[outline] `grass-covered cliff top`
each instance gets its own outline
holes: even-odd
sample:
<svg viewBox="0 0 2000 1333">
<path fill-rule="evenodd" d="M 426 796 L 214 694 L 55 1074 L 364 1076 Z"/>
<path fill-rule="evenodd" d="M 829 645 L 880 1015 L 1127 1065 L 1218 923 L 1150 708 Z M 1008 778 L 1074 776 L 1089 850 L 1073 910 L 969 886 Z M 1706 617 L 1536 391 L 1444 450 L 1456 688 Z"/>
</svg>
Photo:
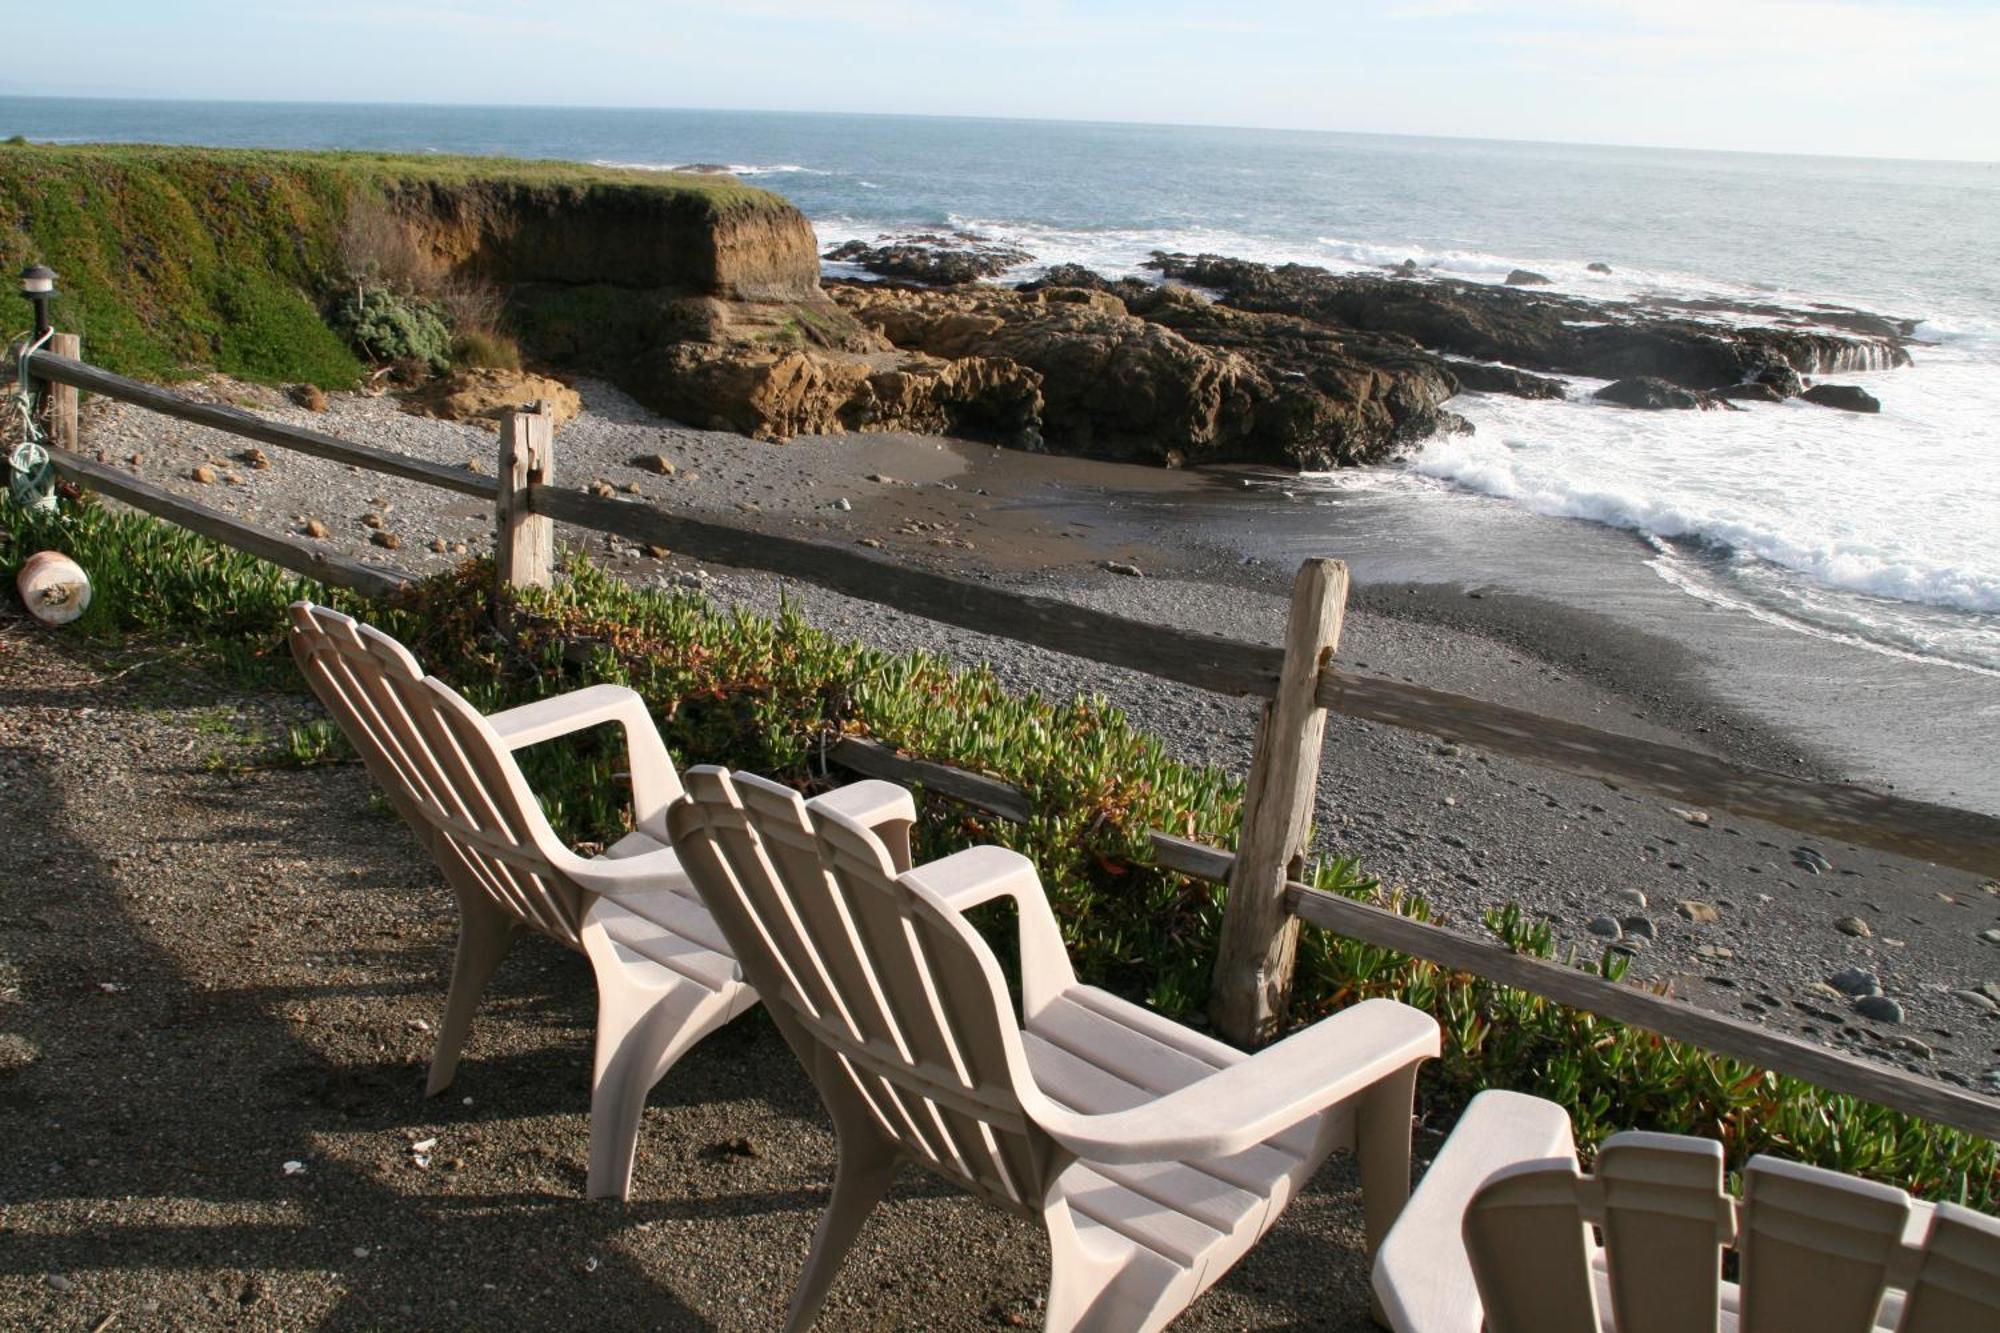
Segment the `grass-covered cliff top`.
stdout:
<svg viewBox="0 0 2000 1333">
<path fill-rule="evenodd" d="M 307 380 L 330 388 L 352 384 L 363 370 L 352 349 L 322 318 L 328 299 L 350 276 L 340 250 L 352 210 L 419 189 L 437 197 L 497 193 L 547 203 L 613 198 L 622 210 L 637 204 L 692 223 L 761 211 L 790 213 L 786 200 L 728 177 L 654 172 L 502 158 L 107 145 L 0 144 L 0 273 L 11 275 L 30 262 L 45 262 L 59 273 L 58 327 L 83 334 L 88 359 L 124 373 L 166 380 L 211 367 L 258 381 Z M 27 308 L 16 305 L 0 324 L 10 333 L 27 325 Z"/>
</svg>

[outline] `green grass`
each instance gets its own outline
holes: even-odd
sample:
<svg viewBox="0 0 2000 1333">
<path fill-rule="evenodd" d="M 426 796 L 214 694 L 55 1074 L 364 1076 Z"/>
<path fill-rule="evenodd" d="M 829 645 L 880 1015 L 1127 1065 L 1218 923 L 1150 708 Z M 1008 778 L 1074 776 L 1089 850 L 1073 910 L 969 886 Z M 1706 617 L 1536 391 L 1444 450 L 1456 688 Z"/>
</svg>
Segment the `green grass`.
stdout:
<svg viewBox="0 0 2000 1333">
<path fill-rule="evenodd" d="M 363 370 L 355 355 L 321 318 L 328 299 L 343 279 L 337 253 L 342 223 L 353 204 L 401 190 L 519 192 L 564 202 L 601 195 L 615 208 L 647 207 L 684 218 L 717 218 L 740 211 L 785 206 L 777 197 L 729 178 L 597 168 L 570 163 L 468 157 L 202 149 L 146 146 L 0 144 L 0 271 L 10 275 L 31 262 L 45 262 L 59 273 L 58 327 L 82 335 L 88 359 L 116 372 L 168 381 L 212 368 L 260 382 L 308 381 L 330 389 L 353 385 Z M 26 326 L 27 307 L 18 305 L 0 328 Z"/>
<path fill-rule="evenodd" d="M 488 710 L 601 681 L 629 684 L 644 696 L 678 762 L 723 762 L 807 786 L 821 780 L 818 756 L 827 737 L 852 733 L 1007 780 L 1026 791 L 1034 814 L 1024 825 L 988 819 L 946 799 L 925 799 L 918 843 L 927 857 L 985 840 L 1015 847 L 1036 861 L 1083 978 L 1198 1022 L 1220 923 L 1220 890 L 1149 864 L 1143 833 L 1148 827 L 1233 846 L 1242 792 L 1233 776 L 1173 761 L 1162 744 L 1100 701 L 1010 696 L 986 670 L 958 670 L 931 656 L 892 656 L 837 639 L 787 612 L 774 619 L 722 612 L 698 597 L 634 589 L 579 561 L 553 589 L 521 594 L 519 638 L 503 641 L 486 618 L 490 568 L 476 563 L 426 581 L 392 607 L 326 591 L 207 540 L 144 517 L 87 510 L 57 522 L 0 503 L 0 574 L 45 545 L 70 551 L 97 579 L 97 598 L 74 632 L 101 640 L 156 639 L 253 681 L 297 685 L 282 643 L 287 601 L 309 595 L 361 614 L 408 643 L 426 665 Z M 1993 1142 L 1854 1100 L 1485 981 L 1309 927 L 1302 930 L 1295 1017 L 1305 1021 L 1373 995 L 1399 999 L 1435 1014 L 1445 1033 L 1445 1056 L 1427 1066 L 1420 1092 L 1430 1122 L 1445 1125 L 1480 1088 L 1519 1088 L 1563 1103 L 1586 1150 L 1617 1129 L 1640 1128 L 1707 1135 L 1723 1141 L 1733 1167 L 1763 1151 L 1902 1185 L 1923 1196 L 2000 1209 L 2000 1149 Z M 627 817 L 610 737 L 527 751 L 530 779 L 563 837 L 601 842 L 620 833 Z M 1350 861 L 1326 860 L 1310 872 L 1317 885 L 1427 919 L 1423 902 L 1388 893 Z M 1525 954 L 1551 955 L 1549 930 L 1510 910 L 1486 921 L 1492 935 Z M 325 763 L 343 752 L 329 727 L 299 728 L 280 747 L 291 763 Z M 1565 961 L 1617 979 L 1620 959 Z"/>
</svg>

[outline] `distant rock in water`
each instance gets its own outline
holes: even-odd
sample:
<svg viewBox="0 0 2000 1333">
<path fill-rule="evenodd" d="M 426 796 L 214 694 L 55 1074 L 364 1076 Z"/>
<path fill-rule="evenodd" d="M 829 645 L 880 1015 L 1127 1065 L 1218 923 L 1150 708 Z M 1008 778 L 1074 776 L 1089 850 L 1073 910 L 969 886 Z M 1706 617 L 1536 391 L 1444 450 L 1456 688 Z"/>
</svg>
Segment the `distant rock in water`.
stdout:
<svg viewBox="0 0 2000 1333">
<path fill-rule="evenodd" d="M 1596 400 L 1623 407 L 1653 410 L 1673 409 L 1678 410 L 1706 409 L 1715 405 L 1709 394 L 1683 388 L 1668 381 L 1654 376 L 1637 376 L 1616 381 L 1596 391 L 1593 396 Z"/>
<path fill-rule="evenodd" d="M 1881 409 L 1880 401 L 1859 386 L 1821 383 L 1805 390 L 1800 396 L 1806 401 L 1830 408 L 1861 413 L 1879 413 Z"/>
<path fill-rule="evenodd" d="M 1718 397 L 1738 402 L 1782 403 L 1786 395 L 1768 382 L 1752 381 L 1725 387 L 1716 391 Z"/>
<path fill-rule="evenodd" d="M 1601 261 L 1592 261 L 1586 267 L 1589 272 L 1605 275 L 1610 275 L 1613 271 L 1610 265 Z"/>
<path fill-rule="evenodd" d="M 1829 317 L 1871 321 L 1880 332 L 1836 332 L 1824 327 L 1818 313 L 1764 305 L 1718 309 L 1726 303 L 1706 303 L 1701 313 L 1781 320 L 1784 326 L 1754 326 L 1688 317 L 1688 303 L 1659 300 L 1603 300 L 1458 280 L 1336 273 L 1300 264 L 1273 266 L 1219 256 L 1159 253 L 1149 263 L 1165 276 L 1219 292 L 1226 303 L 1241 309 L 1295 315 L 1329 327 L 1403 336 L 1431 352 L 1536 371 L 1614 380 L 1653 376 L 1690 390 L 1713 391 L 1768 373 L 1822 374 L 1909 364 L 1908 354 L 1886 320 L 1860 312 L 1829 312 Z"/>
<path fill-rule="evenodd" d="M 934 286 L 958 286 L 989 278 L 1034 259 L 1033 255 L 1017 248 L 995 243 L 964 233 L 944 235 L 932 233 L 891 240 L 874 246 L 856 239 L 824 253 L 824 259 L 851 263 L 880 276 L 919 282 Z"/>
<path fill-rule="evenodd" d="M 1443 364 L 1458 380 L 1462 389 L 1479 392 L 1504 394 L 1527 399 L 1564 399 L 1567 395 L 1566 386 L 1558 380 L 1521 371 L 1508 366 L 1446 358 Z"/>
<path fill-rule="evenodd" d="M 1524 269 L 1514 269 L 1505 277 L 1505 284 L 1509 286 L 1551 286 L 1552 280 L 1544 275 Z"/>
</svg>

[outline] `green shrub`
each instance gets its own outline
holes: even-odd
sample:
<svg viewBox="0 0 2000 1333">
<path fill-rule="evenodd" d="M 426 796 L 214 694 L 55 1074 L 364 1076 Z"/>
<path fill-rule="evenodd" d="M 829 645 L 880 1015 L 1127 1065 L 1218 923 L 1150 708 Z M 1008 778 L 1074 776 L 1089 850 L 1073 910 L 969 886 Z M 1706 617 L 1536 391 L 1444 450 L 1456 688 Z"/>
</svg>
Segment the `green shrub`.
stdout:
<svg viewBox="0 0 2000 1333">
<path fill-rule="evenodd" d="M 512 339 L 500 334 L 478 330 L 460 332 L 453 343 L 452 356 L 454 364 L 470 368 L 519 371 L 522 365 L 520 348 Z"/>
<path fill-rule="evenodd" d="M 388 606 L 325 590 L 195 535 L 145 517 L 86 510 L 60 519 L 32 516 L 0 501 L 0 570 L 8 579 L 30 551 L 51 545 L 75 555 L 98 583 L 82 634 L 165 634 L 258 680 L 297 683 L 282 642 L 286 602 L 305 595 L 352 610 L 406 641 L 425 664 L 485 710 L 509 706 L 604 680 L 641 692 L 677 760 L 744 767 L 805 786 L 822 780 L 819 756 L 828 737 L 850 733 L 1001 778 L 1026 791 L 1033 815 L 1024 825 L 990 819 L 942 798 L 924 799 L 918 841 L 924 857 L 983 841 L 1012 846 L 1035 860 L 1083 978 L 1198 1022 L 1220 923 L 1221 889 L 1149 865 L 1143 831 L 1151 827 L 1228 846 L 1236 839 L 1242 788 L 1230 775 L 1173 761 L 1162 744 L 1097 699 L 1056 702 L 1007 694 L 987 670 L 956 670 L 935 657 L 878 653 L 811 627 L 788 609 L 774 620 L 720 610 L 698 596 L 634 589 L 578 560 L 555 588 L 520 593 L 515 640 L 501 639 L 487 617 L 491 567 L 477 562 L 425 581 Z M 1718 1137 L 1734 1165 L 1767 1151 L 1991 1211 L 2000 1206 L 2000 1145 L 1815 1087 L 1475 977 L 1309 927 L 1301 931 L 1295 1016 L 1304 1021 L 1372 996 L 1393 997 L 1433 1013 L 1445 1033 L 1444 1057 L 1427 1065 L 1420 1088 L 1427 1120 L 1440 1129 L 1483 1087 L 1516 1087 L 1564 1104 L 1586 1151 L 1615 1129 L 1641 1128 Z M 566 839 L 604 841 L 625 829 L 618 747 L 602 730 L 571 745 L 534 747 L 523 758 L 551 821 Z M 1311 870 L 1316 885 L 1427 920 L 1423 901 L 1386 892 L 1349 861 L 1329 860 Z M 1550 956 L 1550 931 L 1511 909 L 1486 920 L 1490 934 L 1518 952 Z M 338 751 L 323 727 L 287 738 L 293 762 L 322 762 Z M 1619 979 L 1623 960 L 1565 961 Z"/>
<path fill-rule="evenodd" d="M 441 313 L 427 301 L 379 288 L 346 293 L 334 304 L 330 323 L 362 354 L 377 362 L 422 361 L 437 371 L 449 366 L 453 339 Z"/>
</svg>

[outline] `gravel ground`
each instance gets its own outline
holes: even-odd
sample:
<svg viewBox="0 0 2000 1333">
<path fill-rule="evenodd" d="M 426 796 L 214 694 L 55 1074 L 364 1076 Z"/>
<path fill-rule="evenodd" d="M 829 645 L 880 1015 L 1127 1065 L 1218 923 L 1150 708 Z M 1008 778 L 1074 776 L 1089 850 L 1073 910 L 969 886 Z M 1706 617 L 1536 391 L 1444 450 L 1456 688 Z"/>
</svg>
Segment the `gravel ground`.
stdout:
<svg viewBox="0 0 2000 1333">
<path fill-rule="evenodd" d="M 833 1173 L 834 1144 L 810 1086 L 768 1022 L 755 1012 L 696 1049 L 653 1095 L 630 1204 L 584 1200 L 592 990 L 585 961 L 539 938 L 524 940 L 501 971 L 474 1030 L 457 1086 L 431 1101 L 420 1090 L 450 957 L 454 915 L 444 886 L 353 765 L 302 770 L 270 766 L 274 739 L 313 709 L 305 696 L 238 694 L 170 660 L 101 661 L 8 618 L 0 634 L 0 1140 L 0 1327 L 45 1329 L 550 1327 L 775 1328 Z M 848 1262 L 820 1326 L 833 1329 L 1033 1327 L 1047 1271 L 1039 1230 L 909 1171 Z M 1176 1327 L 1367 1329 L 1357 1195 L 1345 1161 L 1333 1163 L 1262 1246 Z M 426 1167 L 412 1149 L 433 1138 Z"/>
<path fill-rule="evenodd" d="M 1704 812 L 1409 733 L 1335 716 L 1331 719 L 1316 823 L 1320 848 L 1354 856 L 1386 882 L 1419 891 L 1461 925 L 1510 900 L 1549 921 L 1561 947 L 1595 958 L 1615 928 L 1636 972 L 1698 1002 L 1982 1090 L 2000 1092 L 2000 947 L 1981 937 L 2000 922 L 2000 890 L 1979 877 Z M 557 434 L 558 479 L 608 485 L 639 500 L 828 541 L 866 541 L 905 561 L 960 571 L 1140 617 L 1269 644 L 1281 634 L 1287 572 L 1242 564 L 1234 552 L 1190 546 L 1168 507 L 1126 507 L 1121 497 L 1218 485 L 1216 477 L 1049 457 L 906 434 L 805 438 L 780 446 L 665 423 L 606 383 L 579 381 L 587 412 Z M 1543 600 L 1427 584 L 1356 588 L 1340 657 L 1356 667 L 1775 768 L 1836 777 L 1822 758 L 1716 699 L 1681 645 Z M 489 520 L 480 502 L 274 449 L 264 470 L 236 460 L 242 441 L 104 402 L 89 406 L 85 442 L 150 479 L 275 527 L 325 521 L 329 547 L 414 570 L 440 567 L 488 544 Z M 920 648 L 991 667 L 1018 689 L 1103 694 L 1190 759 L 1243 770 L 1254 729 L 1255 705 L 932 622 L 809 586 L 652 555 L 620 539 L 561 527 L 558 538 L 636 581 L 701 588 L 719 601 L 773 610 L 781 593 L 816 623 L 891 649 Z M 492 472 L 493 433 L 409 415 L 390 398 L 338 394 L 324 415 L 299 410 L 271 391 L 211 380 L 207 392 L 354 440 Z M 1895 1009 L 1831 987 L 1841 976 L 1849 990 L 1880 989 Z M 374 545 L 375 520 L 402 539 L 393 552 Z M 675 464 L 669 477 L 633 465 L 658 454 Z M 1138 564 L 1150 577 L 1118 577 L 1106 564 Z M 224 480 L 205 485 L 188 479 L 204 463 Z"/>
</svg>

